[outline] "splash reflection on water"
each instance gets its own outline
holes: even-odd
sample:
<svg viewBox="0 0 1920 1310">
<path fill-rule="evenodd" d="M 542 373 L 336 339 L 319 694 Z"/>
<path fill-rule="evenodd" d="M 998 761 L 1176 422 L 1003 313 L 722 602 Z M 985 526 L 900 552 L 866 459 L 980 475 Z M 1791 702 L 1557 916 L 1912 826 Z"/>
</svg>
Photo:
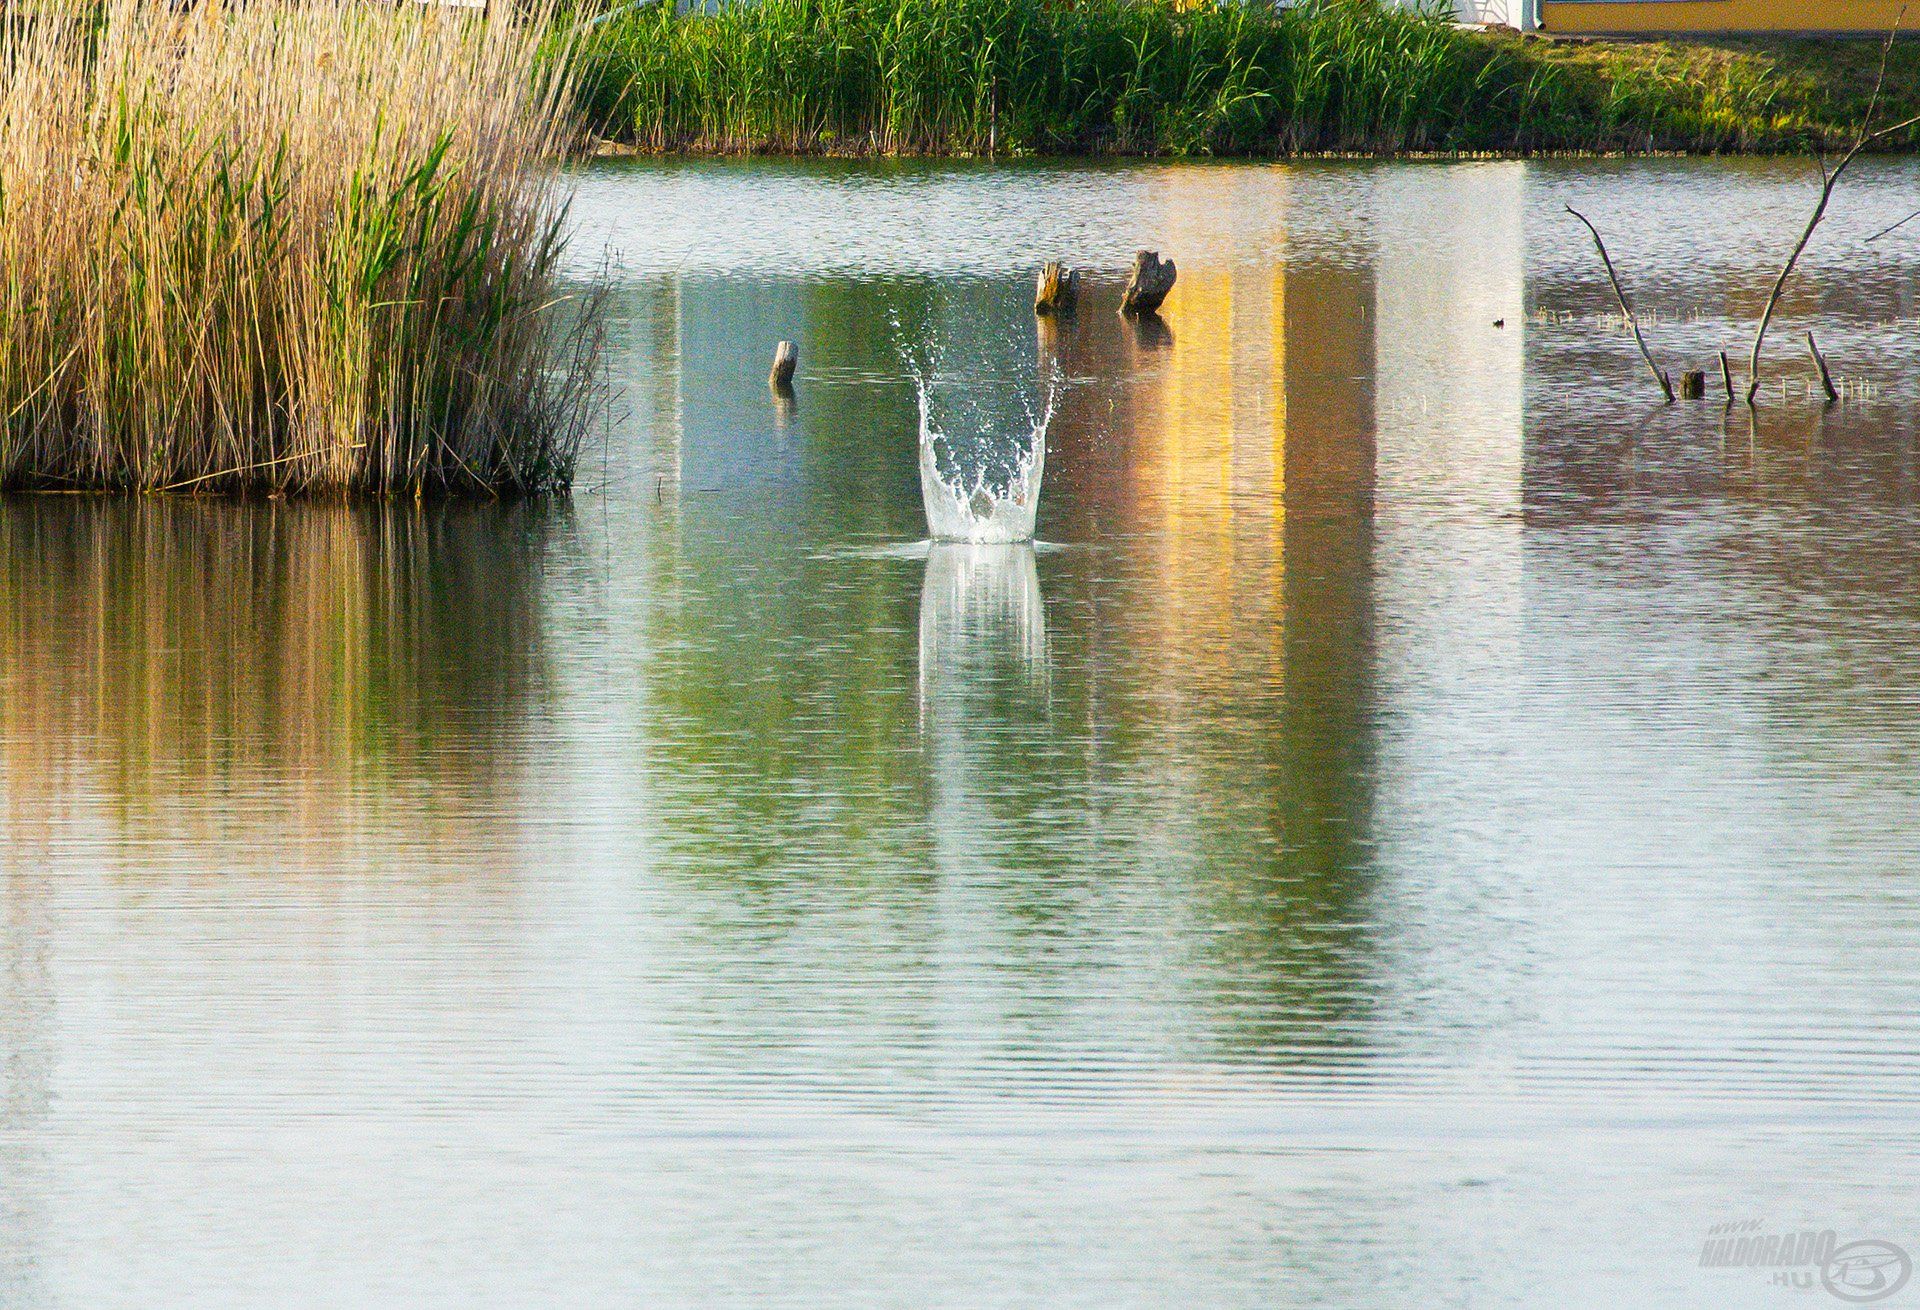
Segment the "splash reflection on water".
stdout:
<svg viewBox="0 0 1920 1310">
<path fill-rule="evenodd" d="M 928 554 L 921 597 L 919 663 L 923 713 L 929 702 L 941 703 L 953 714 L 952 697 L 941 694 L 943 680 L 964 680 L 984 669 L 991 675 L 1010 667 L 1021 680 L 1044 687 L 1047 677 L 1045 613 L 1033 543 L 986 544 L 935 542 Z"/>
</svg>

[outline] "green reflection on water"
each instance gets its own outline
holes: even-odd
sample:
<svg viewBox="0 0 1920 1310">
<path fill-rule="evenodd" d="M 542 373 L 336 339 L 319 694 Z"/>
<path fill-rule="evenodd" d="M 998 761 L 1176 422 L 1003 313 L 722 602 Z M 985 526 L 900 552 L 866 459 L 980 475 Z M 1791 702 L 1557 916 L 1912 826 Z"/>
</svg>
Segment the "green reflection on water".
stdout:
<svg viewBox="0 0 1920 1310">
<path fill-rule="evenodd" d="M 1349 270 L 1302 268 L 1280 275 L 1194 272 L 1184 292 L 1189 314 L 1137 329 L 1095 305 L 1067 323 L 1033 325 L 1017 287 L 989 282 L 680 283 L 672 293 L 682 346 L 677 416 L 652 434 L 680 463 L 679 491 L 647 541 L 646 721 L 639 732 L 657 858 L 682 879 L 761 899 L 755 930 L 796 933 L 830 907 L 877 891 L 927 910 L 953 882 L 989 888 L 994 912 L 1022 925 L 1038 968 L 1047 935 L 1106 934 L 1115 949 L 1144 924 L 1107 916 L 1113 904 L 1157 905 L 1191 922 L 1178 947 L 1220 987 L 1243 1053 L 1343 1042 L 1365 1000 L 1372 774 L 1370 564 L 1373 440 L 1368 276 Z M 936 341 L 970 373 L 995 379 L 1063 377 L 1040 534 L 1059 549 L 888 555 L 859 548 L 924 532 L 908 477 L 917 417 L 890 325 L 912 342 Z M 788 411 L 741 383 L 758 363 L 756 342 L 798 338 L 809 382 Z"/>
</svg>

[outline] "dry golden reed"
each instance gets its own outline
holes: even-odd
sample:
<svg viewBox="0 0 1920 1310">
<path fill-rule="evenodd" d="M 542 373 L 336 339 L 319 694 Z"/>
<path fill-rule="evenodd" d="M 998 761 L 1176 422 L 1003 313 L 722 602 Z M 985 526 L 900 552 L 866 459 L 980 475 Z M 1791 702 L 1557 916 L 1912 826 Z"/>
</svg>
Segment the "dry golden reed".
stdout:
<svg viewBox="0 0 1920 1310">
<path fill-rule="evenodd" d="M 569 121 L 568 58 L 540 54 L 546 15 L 488 17 L 467 9 L 327 0 L 175 8 L 165 0 L 49 1 L 0 20 L 0 487 L 526 495 L 565 486 L 597 395 L 598 301 L 592 289 L 570 298 L 558 285 L 565 203 L 553 176 Z"/>
</svg>

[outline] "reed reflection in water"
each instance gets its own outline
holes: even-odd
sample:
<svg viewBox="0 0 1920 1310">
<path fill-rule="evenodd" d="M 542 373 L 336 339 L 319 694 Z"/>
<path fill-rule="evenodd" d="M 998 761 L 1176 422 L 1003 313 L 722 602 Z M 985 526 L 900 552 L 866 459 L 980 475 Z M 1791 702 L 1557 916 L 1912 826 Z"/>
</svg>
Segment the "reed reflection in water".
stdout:
<svg viewBox="0 0 1920 1310">
<path fill-rule="evenodd" d="M 534 508 L 30 497 L 0 508 L 0 764 L 8 841 L 52 840 L 89 812 L 130 841 L 181 840 L 240 852 L 269 837 L 281 859 L 305 843 L 352 842 L 372 824 L 409 814 L 427 831 L 457 828 L 518 766 L 510 743 L 524 732 L 546 689 L 540 584 L 545 541 L 565 514 Z M 432 805 L 419 805 L 418 781 L 431 778 Z"/>
</svg>

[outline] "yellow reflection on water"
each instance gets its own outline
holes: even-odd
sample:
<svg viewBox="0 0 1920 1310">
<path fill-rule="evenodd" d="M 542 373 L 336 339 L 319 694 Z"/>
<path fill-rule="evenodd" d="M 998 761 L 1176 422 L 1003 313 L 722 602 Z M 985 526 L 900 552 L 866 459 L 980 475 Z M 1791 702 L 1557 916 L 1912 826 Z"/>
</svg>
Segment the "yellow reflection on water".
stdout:
<svg viewBox="0 0 1920 1310">
<path fill-rule="evenodd" d="M 1063 451 L 1060 476 L 1074 497 L 1097 506 L 1089 537 L 1129 534 L 1153 585 L 1124 617 L 1136 641 L 1209 665 L 1222 676 L 1256 656 L 1266 683 L 1285 681 L 1284 633 L 1291 607 L 1326 590 L 1289 588 L 1289 518 L 1304 516 L 1315 538 L 1326 538 L 1328 521 L 1342 524 L 1331 544 L 1347 559 L 1365 550 L 1375 473 L 1373 279 L 1369 270 L 1286 258 L 1282 223 L 1273 259 L 1185 262 L 1161 317 L 1116 327 L 1105 313 L 1083 311 L 1075 322 L 1043 332 L 1043 348 L 1055 351 L 1067 372 L 1111 378 L 1110 386 L 1071 396 L 1055 418 L 1054 445 Z M 1166 184 L 1173 229 L 1194 228 L 1180 248 L 1207 251 L 1202 233 L 1217 203 L 1203 172 L 1196 180 L 1174 173 Z"/>
</svg>

